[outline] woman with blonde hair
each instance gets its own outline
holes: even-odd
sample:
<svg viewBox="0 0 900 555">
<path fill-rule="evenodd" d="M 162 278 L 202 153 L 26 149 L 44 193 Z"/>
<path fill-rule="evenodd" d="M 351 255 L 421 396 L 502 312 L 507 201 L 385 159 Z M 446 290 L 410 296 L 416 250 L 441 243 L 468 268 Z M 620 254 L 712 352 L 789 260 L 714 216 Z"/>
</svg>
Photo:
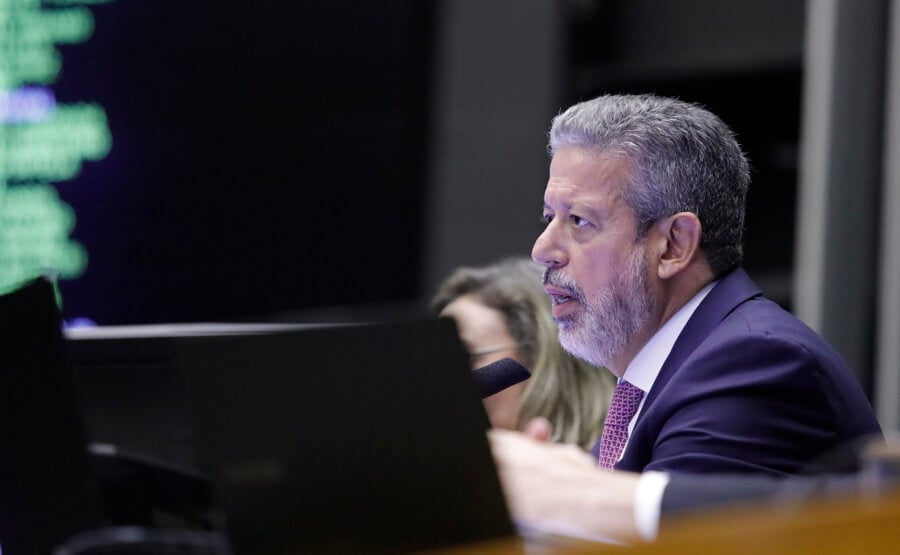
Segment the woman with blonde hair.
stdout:
<svg viewBox="0 0 900 555">
<path fill-rule="evenodd" d="M 504 357 L 512 357 L 532 372 L 532 378 L 485 399 L 485 408 L 493 427 L 520 429 L 534 417 L 545 417 L 552 426 L 551 441 L 573 443 L 589 450 L 600 436 L 611 394 L 615 384 L 612 374 L 605 369 L 591 366 L 567 354 L 558 343 L 557 328 L 551 316 L 549 300 L 541 286 L 541 267 L 528 258 L 518 257 L 504 259 L 484 267 L 460 267 L 450 274 L 440 286 L 431 304 L 435 312 L 455 319 L 463 343 L 472 357 L 472 368 L 478 368 Z"/>
</svg>

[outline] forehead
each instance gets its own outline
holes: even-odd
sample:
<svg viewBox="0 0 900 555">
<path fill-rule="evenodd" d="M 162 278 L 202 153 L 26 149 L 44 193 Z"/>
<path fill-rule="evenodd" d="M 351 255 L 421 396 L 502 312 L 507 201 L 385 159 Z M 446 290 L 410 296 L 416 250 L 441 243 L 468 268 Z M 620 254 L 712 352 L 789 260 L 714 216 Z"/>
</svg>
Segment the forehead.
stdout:
<svg viewBox="0 0 900 555">
<path fill-rule="evenodd" d="M 456 320 L 460 335 L 465 343 L 471 347 L 507 341 L 511 337 L 505 322 L 503 313 L 482 303 L 473 294 L 467 294 L 457 298 L 446 306 L 441 312 L 441 316 L 450 316 Z"/>
<path fill-rule="evenodd" d="M 619 204 L 630 173 L 628 162 L 623 156 L 611 153 L 597 152 L 576 148 L 565 148 L 558 150 L 551 161 L 545 201 L 549 204 L 555 201 L 568 205 L 579 201 L 599 206 Z"/>
</svg>

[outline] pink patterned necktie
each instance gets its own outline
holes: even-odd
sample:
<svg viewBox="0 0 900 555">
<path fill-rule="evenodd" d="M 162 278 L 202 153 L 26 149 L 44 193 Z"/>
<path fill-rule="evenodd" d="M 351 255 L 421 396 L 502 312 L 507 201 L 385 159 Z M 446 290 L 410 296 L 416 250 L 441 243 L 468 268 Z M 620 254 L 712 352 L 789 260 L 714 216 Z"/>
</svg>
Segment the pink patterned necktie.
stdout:
<svg viewBox="0 0 900 555">
<path fill-rule="evenodd" d="M 600 444 L 598 466 L 603 469 L 612 469 L 618 460 L 628 438 L 628 426 L 637 411 L 644 393 L 642 390 L 624 380 L 620 380 L 614 390 L 605 422 Z"/>
</svg>

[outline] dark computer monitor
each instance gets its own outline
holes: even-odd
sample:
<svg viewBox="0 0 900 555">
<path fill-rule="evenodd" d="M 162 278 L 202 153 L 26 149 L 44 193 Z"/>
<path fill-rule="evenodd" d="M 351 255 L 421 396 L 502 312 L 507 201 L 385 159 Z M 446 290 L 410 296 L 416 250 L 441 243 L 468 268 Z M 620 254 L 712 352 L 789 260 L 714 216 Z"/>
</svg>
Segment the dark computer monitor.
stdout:
<svg viewBox="0 0 900 555">
<path fill-rule="evenodd" d="M 485 436 L 488 422 L 452 320 L 427 319 L 418 321 L 352 325 L 291 327 L 230 333 L 185 333 L 166 336 L 94 339 L 90 346 L 95 362 L 100 351 L 130 352 L 154 363 L 149 368 L 167 368 L 167 382 L 184 411 L 179 432 L 190 445 L 196 466 L 211 478 L 224 529 L 231 535 L 237 555 L 270 555 L 278 553 L 403 553 L 513 535 L 513 531 Z M 123 371 L 140 374 L 140 368 L 121 360 Z M 164 438 L 171 430 L 152 432 Z"/>
<path fill-rule="evenodd" d="M 22 98 L 50 105 L 70 123 L 41 127 L 26 168 L 20 189 L 55 178 L 53 185 L 33 189 L 59 195 L 28 214 L 61 213 L 51 222 L 78 243 L 86 256 L 60 284 L 65 320 L 87 317 L 102 325 L 197 321 L 208 318 L 246 321 L 335 303 L 388 303 L 412 300 L 418 294 L 426 195 L 427 131 L 434 3 L 416 0 L 316 2 L 280 0 L 197 0 L 165 1 L 17 2 L 12 12 L 35 24 L 44 41 L 65 34 L 56 48 L 30 48 L 28 32 L 3 34 L 38 59 L 37 66 L 61 66 L 57 80 L 18 92 Z M 9 139 L 10 158 L 32 144 Z M 31 240 L 57 236 L 37 231 L 15 235 Z M 52 242 L 46 249 L 54 255 L 60 246 Z"/>
</svg>

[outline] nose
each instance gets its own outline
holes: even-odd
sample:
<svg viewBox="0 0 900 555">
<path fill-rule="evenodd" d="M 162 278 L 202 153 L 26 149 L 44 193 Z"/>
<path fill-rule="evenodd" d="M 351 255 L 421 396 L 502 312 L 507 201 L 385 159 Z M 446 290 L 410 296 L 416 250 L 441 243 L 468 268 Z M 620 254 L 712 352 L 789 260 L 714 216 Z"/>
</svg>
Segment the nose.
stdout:
<svg viewBox="0 0 900 555">
<path fill-rule="evenodd" d="M 551 222 L 537 238 L 532 249 L 532 257 L 534 261 L 548 267 L 556 267 L 563 266 L 567 262 L 564 250 L 560 247 L 558 239 L 556 236 L 554 222 Z"/>
</svg>

